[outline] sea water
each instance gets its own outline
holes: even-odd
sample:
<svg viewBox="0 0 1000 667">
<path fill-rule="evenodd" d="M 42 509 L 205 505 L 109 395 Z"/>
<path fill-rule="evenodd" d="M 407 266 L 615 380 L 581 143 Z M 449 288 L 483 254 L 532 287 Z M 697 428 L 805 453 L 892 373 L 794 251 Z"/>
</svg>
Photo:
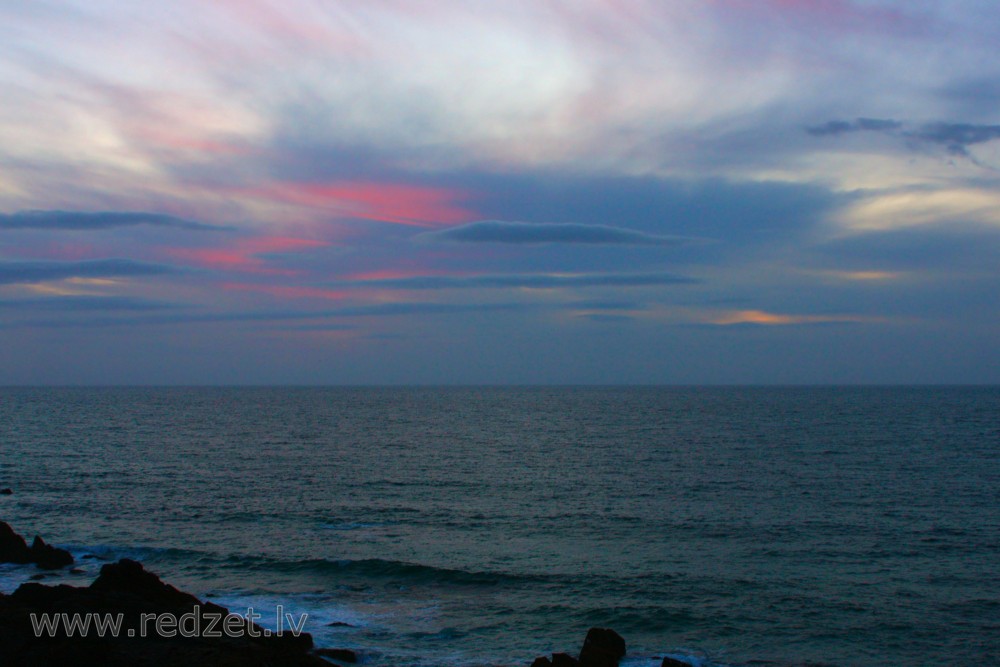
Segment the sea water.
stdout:
<svg viewBox="0 0 1000 667">
<path fill-rule="evenodd" d="M 320 646 L 357 648 L 369 665 L 526 665 L 537 655 L 578 649 L 589 626 L 612 627 L 627 639 L 630 665 L 656 665 L 665 654 L 699 665 L 1000 665 L 1000 388 L 499 388 L 0 388 L 0 485 L 15 492 L 0 498 L 0 517 L 29 538 L 36 533 L 75 552 L 85 572 L 58 580 L 86 585 L 104 561 L 136 557 L 167 582 L 243 613 L 251 606 L 271 628 L 277 606 L 301 618 Z M 35 571 L 29 566 L 1 566 L 0 587 L 6 593 Z"/>
</svg>

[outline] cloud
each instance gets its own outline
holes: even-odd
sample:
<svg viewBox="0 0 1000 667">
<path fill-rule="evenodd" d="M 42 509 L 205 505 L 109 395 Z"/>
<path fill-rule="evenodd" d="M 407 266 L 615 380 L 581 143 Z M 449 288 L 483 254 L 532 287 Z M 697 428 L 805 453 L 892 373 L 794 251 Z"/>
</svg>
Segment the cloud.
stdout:
<svg viewBox="0 0 1000 667">
<path fill-rule="evenodd" d="M 849 133 L 867 131 L 900 136 L 913 143 L 927 143 L 945 146 L 949 153 L 969 158 L 967 147 L 1000 138 L 1000 125 L 992 125 L 942 122 L 926 123 L 911 130 L 901 131 L 904 125 L 901 121 L 885 119 L 859 118 L 854 121 L 832 120 L 821 125 L 806 127 L 806 133 L 815 136 L 836 136 Z"/>
<path fill-rule="evenodd" d="M 144 225 L 175 228 L 189 230 L 225 230 L 231 228 L 188 220 L 165 214 L 145 212 L 129 212 L 103 211 L 95 212 L 52 210 L 29 210 L 8 214 L 0 214 L 0 228 L 5 229 L 99 230 Z"/>
<path fill-rule="evenodd" d="M 416 290 L 484 288 L 534 288 L 539 289 L 585 287 L 634 287 L 693 284 L 700 282 L 695 279 L 674 274 L 662 273 L 640 273 L 546 274 L 542 273 L 526 274 L 491 274 L 467 276 L 438 276 L 434 275 L 374 280 L 340 281 L 333 283 L 338 286 L 369 287 Z"/>
<path fill-rule="evenodd" d="M 589 313 L 585 314 L 577 315 L 578 318 L 600 323 L 619 323 L 632 322 L 635 318 L 628 315 L 601 313 Z"/>
<path fill-rule="evenodd" d="M 656 235 L 630 229 L 596 224 L 561 223 L 533 223 L 493 220 L 484 220 L 457 226 L 444 230 L 419 235 L 418 239 L 479 243 L 534 244 L 552 243 L 606 245 L 643 245 L 666 246 L 678 245 L 690 240 L 680 237 Z"/>
<path fill-rule="evenodd" d="M 108 259 L 77 261 L 51 261 L 45 260 L 0 262 L 0 284 L 13 284 L 60 280 L 77 277 L 91 278 L 96 277 L 120 277 L 172 274 L 178 270 L 166 265 L 142 262 L 125 259 L 112 258 Z"/>
<path fill-rule="evenodd" d="M 858 118 L 854 121 L 833 120 L 821 125 L 806 128 L 807 133 L 814 136 L 834 136 L 852 132 L 867 131 L 887 132 L 899 129 L 903 124 L 899 121 L 888 119 Z"/>
<path fill-rule="evenodd" d="M 63 328 L 68 326 L 99 327 L 158 325 L 180 325 L 192 323 L 263 322 L 281 322 L 293 320 L 321 320 L 360 317 L 384 317 L 422 315 L 447 315 L 485 312 L 538 310 L 536 305 L 512 302 L 500 303 L 459 303 L 455 304 L 428 302 L 392 302 L 376 304 L 353 306 L 328 310 L 315 310 L 241 311 L 224 313 L 198 312 L 184 312 L 117 317 L 97 316 L 73 320 L 36 320 L 1 323 L 0 328 L 28 327 Z M 350 326 L 315 324 L 312 328 L 345 329 Z"/>
<path fill-rule="evenodd" d="M 774 313 L 758 310 L 741 310 L 721 313 L 708 318 L 705 323 L 720 326 L 773 326 L 837 324 L 870 322 L 879 320 L 873 318 L 850 314 L 830 315 L 811 315 Z"/>
<path fill-rule="evenodd" d="M 46 298 L 6 300 L 0 300 L 0 309 L 5 309 L 23 311 L 52 311 L 75 312 L 111 311 L 137 312 L 162 310 L 177 307 L 172 304 L 134 297 L 117 296 L 70 295 Z"/>
<path fill-rule="evenodd" d="M 641 310 L 645 308 L 644 304 L 632 301 L 614 300 L 594 299 L 592 300 L 581 300 L 568 303 L 567 307 L 575 308 L 583 310 Z"/>
<path fill-rule="evenodd" d="M 954 225 L 961 224 L 976 224 L 986 226 L 1000 226 L 1000 193 L 993 189 L 965 187 L 967 188 L 917 189 L 897 191 L 878 192 L 847 207 L 836 216 L 847 227 L 856 231 L 871 231 L 922 225 L 951 225 L 956 236 L 963 232 Z"/>
<path fill-rule="evenodd" d="M 951 223 L 878 230 L 829 240 L 806 250 L 817 254 L 819 263 L 843 270 L 871 270 L 873 266 L 885 271 L 903 271 L 918 274 L 932 272 L 956 278 L 994 276 L 1000 275 L 996 259 L 1000 254 L 1000 230 L 996 226 L 956 222 Z"/>
<path fill-rule="evenodd" d="M 940 122 L 925 125 L 918 129 L 906 135 L 911 138 L 927 142 L 944 145 L 950 153 L 963 156 L 968 156 L 967 148 L 972 145 L 987 142 L 1000 137 L 1000 125 L 976 125 L 964 123 L 946 123 Z"/>
</svg>

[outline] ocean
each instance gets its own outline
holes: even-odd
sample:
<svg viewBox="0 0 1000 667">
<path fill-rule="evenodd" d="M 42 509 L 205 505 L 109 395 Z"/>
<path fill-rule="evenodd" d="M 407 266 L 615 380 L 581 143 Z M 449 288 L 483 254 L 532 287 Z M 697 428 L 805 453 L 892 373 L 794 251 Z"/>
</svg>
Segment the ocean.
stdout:
<svg viewBox="0 0 1000 667">
<path fill-rule="evenodd" d="M 669 655 L 697 665 L 1000 665 L 1000 387 L 694 388 L 0 388 L 0 485 L 15 492 L 0 498 L 0 518 L 30 539 L 35 533 L 74 552 L 85 573 L 47 580 L 87 584 L 104 561 L 135 557 L 169 583 L 240 612 L 252 606 L 272 628 L 277 607 L 305 618 L 317 645 L 356 648 L 369 666 L 528 665 L 535 656 L 578 649 L 589 626 L 615 628 L 629 644 L 625 665 L 651 667 Z M 0 591 L 9 592 L 35 571 L 31 566 L 0 565 Z"/>
</svg>

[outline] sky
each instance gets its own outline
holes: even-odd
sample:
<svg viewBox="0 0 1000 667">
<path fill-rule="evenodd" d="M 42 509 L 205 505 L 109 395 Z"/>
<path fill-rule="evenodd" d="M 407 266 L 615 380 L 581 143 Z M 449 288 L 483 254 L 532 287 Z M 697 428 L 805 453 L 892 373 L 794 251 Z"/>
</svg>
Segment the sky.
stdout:
<svg viewBox="0 0 1000 667">
<path fill-rule="evenodd" d="M 1000 6 L 989 0 L 404 0 L 3 0 L 0 11 L 0 385 L 212 384 L 835 384 L 1000 383 Z"/>
</svg>

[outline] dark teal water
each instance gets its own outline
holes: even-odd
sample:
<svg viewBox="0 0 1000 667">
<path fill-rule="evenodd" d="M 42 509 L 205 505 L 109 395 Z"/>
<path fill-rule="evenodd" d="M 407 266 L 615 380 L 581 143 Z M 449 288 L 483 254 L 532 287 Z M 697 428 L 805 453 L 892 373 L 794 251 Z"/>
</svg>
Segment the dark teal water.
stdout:
<svg viewBox="0 0 1000 667">
<path fill-rule="evenodd" d="M 683 656 L 694 664 L 1000 665 L 1000 388 L 704 388 L 166 389 L 0 389 L 0 484 L 16 491 L 0 500 L 0 516 L 21 533 L 39 533 L 79 554 L 138 558 L 174 584 L 239 609 L 251 605 L 266 616 L 277 605 L 309 616 L 306 627 L 322 645 L 362 648 L 370 665 L 528 664 L 535 655 L 578 648 L 588 626 L 612 626 L 628 640 L 631 665 L 659 665 L 653 656 Z M 8 591 L 32 571 L 8 566 L 0 570 L 0 584 Z M 100 562 L 88 561 L 85 583 Z"/>
</svg>

